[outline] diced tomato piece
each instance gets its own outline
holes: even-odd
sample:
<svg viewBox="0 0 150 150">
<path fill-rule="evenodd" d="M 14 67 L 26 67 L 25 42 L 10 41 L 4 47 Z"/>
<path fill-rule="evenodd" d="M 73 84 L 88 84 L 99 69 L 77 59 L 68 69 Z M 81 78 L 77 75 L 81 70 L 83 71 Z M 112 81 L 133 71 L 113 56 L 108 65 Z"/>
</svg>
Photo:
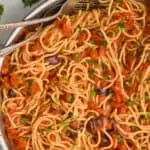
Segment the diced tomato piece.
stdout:
<svg viewBox="0 0 150 150">
<path fill-rule="evenodd" d="M 87 34 L 86 33 L 82 33 L 81 36 L 80 34 L 78 38 L 79 42 L 84 42 L 87 38 Z"/>
<path fill-rule="evenodd" d="M 145 69 L 149 67 L 150 65 L 150 63 L 148 62 L 144 62 L 146 63 L 142 63 L 140 67 L 140 68 Z"/>
<path fill-rule="evenodd" d="M 99 97 L 99 102 L 103 102 L 106 97 L 107 96 L 101 95 Z"/>
<path fill-rule="evenodd" d="M 122 71 L 123 75 L 128 75 L 129 72 L 130 71 L 124 68 L 123 69 Z"/>
<path fill-rule="evenodd" d="M 56 21 L 56 25 L 61 31 L 64 37 L 70 37 L 72 34 L 72 29 L 71 24 L 67 23 L 66 19 L 61 19 L 63 20 Z"/>
<path fill-rule="evenodd" d="M 51 134 L 49 137 L 49 138 L 51 141 L 55 141 L 56 140 L 55 136 Z"/>
<path fill-rule="evenodd" d="M 104 110 L 98 107 L 94 109 L 96 110 L 95 111 L 102 115 L 104 115 Z"/>
<path fill-rule="evenodd" d="M 11 114 L 11 115 L 15 113 L 16 111 L 17 113 L 17 109 L 15 108 L 13 108 L 9 110 L 9 114 Z"/>
<path fill-rule="evenodd" d="M 44 37 L 43 40 L 43 42 L 46 44 L 48 44 L 50 38 L 52 34 L 51 30 L 50 32 L 49 30 Z"/>
<path fill-rule="evenodd" d="M 127 112 L 128 110 L 128 109 L 127 105 L 123 104 L 119 106 L 121 107 L 118 108 L 119 113 L 123 113 L 122 114 Z"/>
<path fill-rule="evenodd" d="M 123 102 L 124 98 L 124 97 L 121 90 L 120 84 L 117 80 L 113 87 L 113 91 L 115 95 L 115 100 L 118 104 L 119 103 Z"/>
<path fill-rule="evenodd" d="M 17 133 L 16 129 L 12 128 L 8 128 L 7 130 L 7 134 L 9 139 L 15 139 L 17 137 Z"/>
<path fill-rule="evenodd" d="M 5 127 L 9 127 L 10 126 L 10 122 L 8 118 L 4 118 L 4 121 Z"/>
<path fill-rule="evenodd" d="M 135 92 L 136 92 L 138 87 L 137 83 L 136 83 L 132 85 L 129 90 L 128 93 L 130 95 Z"/>
<path fill-rule="evenodd" d="M 70 126 L 74 129 L 78 129 L 79 127 L 79 123 L 76 121 L 72 121 L 70 124 Z"/>
<path fill-rule="evenodd" d="M 40 91 L 40 89 L 39 85 L 35 82 L 34 81 L 31 87 L 31 93 L 34 94 Z"/>
<path fill-rule="evenodd" d="M 2 75 L 3 74 L 7 74 L 9 71 L 10 60 L 10 56 L 6 56 L 4 59 L 3 64 L 1 70 Z"/>
<path fill-rule="evenodd" d="M 136 62 L 136 58 L 129 54 L 126 56 L 126 61 L 128 62 L 126 66 L 127 69 L 131 69 L 131 66 L 133 62 Z"/>
<path fill-rule="evenodd" d="M 48 125 L 49 125 L 49 121 L 45 120 L 41 122 L 43 123 L 41 124 Z"/>
<path fill-rule="evenodd" d="M 111 147 L 115 149 L 116 144 L 114 144 L 118 141 L 117 140 L 116 134 L 112 134 L 113 147 Z"/>
<path fill-rule="evenodd" d="M 67 23 L 65 25 L 64 23 L 62 30 L 62 34 L 66 37 L 70 37 L 72 34 L 72 29 L 71 24 Z"/>
<path fill-rule="evenodd" d="M 6 89 L 10 89 L 11 88 L 9 80 L 9 77 L 5 76 L 3 79 L 3 84 Z"/>
<path fill-rule="evenodd" d="M 88 108 L 91 109 L 95 109 L 96 107 L 94 103 L 93 102 L 89 102 L 88 104 Z"/>
<path fill-rule="evenodd" d="M 124 144 L 120 144 L 117 146 L 117 150 L 128 150 L 128 149 Z"/>
<path fill-rule="evenodd" d="M 34 43 L 31 47 L 30 50 L 33 51 L 38 51 L 39 52 L 43 50 L 43 47 L 41 45 L 39 40 L 35 42 Z"/>
<path fill-rule="evenodd" d="M 119 109 L 122 105 L 122 103 L 117 103 L 114 101 L 115 102 L 111 102 L 112 107 L 115 108 Z"/>
<path fill-rule="evenodd" d="M 93 110 L 94 110 L 100 114 L 104 114 L 104 111 L 93 103 L 91 102 L 89 102 L 88 105 L 88 109 Z"/>
<path fill-rule="evenodd" d="M 67 23 L 66 22 L 66 20 L 64 19 L 60 20 L 57 20 L 55 23 L 56 27 L 60 29 L 63 28 L 63 24 Z"/>
<path fill-rule="evenodd" d="M 81 113 L 83 112 L 83 110 L 79 108 L 78 107 L 78 112 Z"/>
<path fill-rule="evenodd" d="M 25 100 L 27 104 L 31 102 L 32 98 L 31 100 L 31 97 L 27 97 Z"/>
<path fill-rule="evenodd" d="M 121 103 L 122 101 L 122 96 L 118 93 L 116 91 L 115 96 L 115 100 L 117 103 Z"/>
<path fill-rule="evenodd" d="M 58 111 L 54 110 L 51 112 L 53 115 L 58 115 L 60 113 Z"/>
<path fill-rule="evenodd" d="M 110 121 L 109 121 L 106 126 L 106 129 L 109 129 L 107 130 L 112 129 L 113 123 Z"/>
<path fill-rule="evenodd" d="M 124 124 L 123 129 L 127 132 L 132 132 L 132 130 L 129 126 L 125 125 Z"/>
<path fill-rule="evenodd" d="M 105 47 L 103 46 L 101 46 L 97 49 L 98 51 L 99 56 L 104 56 L 105 54 Z"/>
<path fill-rule="evenodd" d="M 43 79 L 47 79 L 49 77 L 50 73 L 49 71 L 46 71 L 44 75 L 43 74 Z"/>
<path fill-rule="evenodd" d="M 128 109 L 128 107 L 124 102 L 122 103 L 117 103 L 114 101 L 115 102 L 111 102 L 112 107 L 117 109 L 118 111 L 118 113 L 127 113 Z"/>
<path fill-rule="evenodd" d="M 95 75 L 94 74 L 92 78 L 96 83 L 101 80 L 100 79 L 100 78 Z"/>
<path fill-rule="evenodd" d="M 17 150 L 25 150 L 27 143 L 27 141 L 21 137 L 16 137 L 18 138 L 14 139 L 14 146 L 17 147 Z"/>
<path fill-rule="evenodd" d="M 97 50 L 91 50 L 90 55 L 92 59 L 93 60 L 97 61 L 99 58 Z"/>
<path fill-rule="evenodd" d="M 16 73 L 12 73 L 11 75 L 10 82 L 12 86 L 15 86 L 16 84 L 16 86 L 23 83 L 23 81 L 21 75 L 20 75 Z"/>
<path fill-rule="evenodd" d="M 97 34 L 97 32 L 92 32 L 91 35 L 91 40 L 96 41 L 94 42 L 99 42 L 101 38 L 100 35 Z"/>
<path fill-rule="evenodd" d="M 81 58 L 83 58 L 89 56 L 90 52 L 90 49 L 86 48 L 82 53 L 81 51 Z"/>
</svg>

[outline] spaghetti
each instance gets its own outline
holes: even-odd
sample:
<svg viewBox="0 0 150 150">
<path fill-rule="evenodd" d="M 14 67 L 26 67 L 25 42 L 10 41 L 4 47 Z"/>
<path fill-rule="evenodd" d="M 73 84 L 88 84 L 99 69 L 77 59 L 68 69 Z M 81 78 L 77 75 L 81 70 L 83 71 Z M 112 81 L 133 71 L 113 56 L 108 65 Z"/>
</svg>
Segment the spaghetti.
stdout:
<svg viewBox="0 0 150 150">
<path fill-rule="evenodd" d="M 150 43 L 148 10 L 143 3 L 135 0 L 111 0 L 109 1 L 103 0 L 100 2 L 105 3 L 106 8 L 89 11 L 79 11 L 78 14 L 71 16 L 63 15 L 45 28 L 37 39 L 27 43 L 23 47 L 17 48 L 15 52 L 9 56 L 5 57 L 1 71 L 1 88 L 3 100 L 1 107 L 3 113 L 7 136 L 11 141 L 16 150 L 107 150 L 150 150 Z"/>
</svg>

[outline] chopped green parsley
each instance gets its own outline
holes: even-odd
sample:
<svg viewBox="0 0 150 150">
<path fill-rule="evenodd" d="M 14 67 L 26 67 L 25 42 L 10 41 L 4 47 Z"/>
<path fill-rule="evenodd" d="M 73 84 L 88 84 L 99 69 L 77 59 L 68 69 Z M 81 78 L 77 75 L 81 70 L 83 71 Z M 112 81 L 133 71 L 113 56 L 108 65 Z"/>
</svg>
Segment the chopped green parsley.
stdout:
<svg viewBox="0 0 150 150">
<path fill-rule="evenodd" d="M 117 138 L 118 143 L 122 143 L 123 141 L 123 137 L 120 135 L 118 135 Z"/>
<path fill-rule="evenodd" d="M 125 28 L 125 24 L 122 22 L 121 21 L 118 25 L 118 27 L 116 31 L 115 32 L 116 35 L 122 32 Z"/>
<path fill-rule="evenodd" d="M 30 7 L 34 4 L 40 1 L 41 0 L 22 0 L 22 2 L 23 2 L 25 7 Z"/>
<path fill-rule="evenodd" d="M 4 11 L 4 7 L 1 3 L 0 5 L 0 17 L 3 15 Z"/>
</svg>

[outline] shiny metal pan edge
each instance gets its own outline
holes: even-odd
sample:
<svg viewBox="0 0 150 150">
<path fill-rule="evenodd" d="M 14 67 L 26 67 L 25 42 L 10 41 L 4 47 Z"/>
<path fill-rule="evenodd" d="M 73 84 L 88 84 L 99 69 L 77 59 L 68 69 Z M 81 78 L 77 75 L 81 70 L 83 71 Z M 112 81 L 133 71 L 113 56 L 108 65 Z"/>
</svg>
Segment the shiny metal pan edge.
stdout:
<svg viewBox="0 0 150 150">
<path fill-rule="evenodd" d="M 41 4 L 25 17 L 24 20 L 32 19 L 33 18 L 40 17 L 48 8 L 53 6 L 57 0 L 49 0 L 47 1 L 46 1 Z M 2 118 L 2 113 L 0 109 L 0 150 L 11 150 L 11 146 L 12 148 L 11 144 L 7 138 L 5 134 L 4 127 L 3 119 Z M 5 45 L 7 46 L 11 44 L 12 42 L 13 44 L 13 42 L 20 33 L 21 32 L 23 28 L 19 27 L 20 28 L 15 29 L 7 41 Z M 4 58 L 2 57 L 0 57 L 0 69 L 2 65 L 2 63 Z M 2 97 L 0 93 L 0 102 L 2 99 Z"/>
</svg>

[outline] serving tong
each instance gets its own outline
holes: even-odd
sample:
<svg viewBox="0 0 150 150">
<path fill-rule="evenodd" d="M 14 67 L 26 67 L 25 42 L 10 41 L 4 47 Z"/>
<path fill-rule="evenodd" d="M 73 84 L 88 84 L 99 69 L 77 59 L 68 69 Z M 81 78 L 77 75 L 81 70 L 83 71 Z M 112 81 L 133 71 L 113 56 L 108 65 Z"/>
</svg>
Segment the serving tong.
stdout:
<svg viewBox="0 0 150 150">
<path fill-rule="evenodd" d="M 0 30 L 7 30 L 16 28 L 20 27 L 24 28 L 22 27 L 32 26 L 38 24 L 43 24 L 47 22 L 51 21 L 55 19 L 62 14 L 73 14 L 80 10 L 89 10 L 94 9 L 102 7 L 101 6 L 98 0 L 56 0 L 54 4 L 50 6 L 44 15 L 44 17 L 42 18 L 33 19 L 21 21 L 22 22 L 17 22 L 5 24 L 1 24 L 0 26 Z M 10 45 L 6 47 L 5 47 L 3 43 L 0 43 L 0 56 L 3 56 L 1 57 L 8 55 L 14 51 L 17 48 L 22 46 L 28 42 L 32 40 L 36 39 L 41 31 L 40 30 L 38 31 L 33 33 L 29 38 L 15 44 Z M 48 1 L 44 3 L 45 6 L 50 4 L 51 3 L 50 1 L 52 0 L 48 0 Z M 4 48 L 1 48 L 2 47 Z"/>
</svg>

